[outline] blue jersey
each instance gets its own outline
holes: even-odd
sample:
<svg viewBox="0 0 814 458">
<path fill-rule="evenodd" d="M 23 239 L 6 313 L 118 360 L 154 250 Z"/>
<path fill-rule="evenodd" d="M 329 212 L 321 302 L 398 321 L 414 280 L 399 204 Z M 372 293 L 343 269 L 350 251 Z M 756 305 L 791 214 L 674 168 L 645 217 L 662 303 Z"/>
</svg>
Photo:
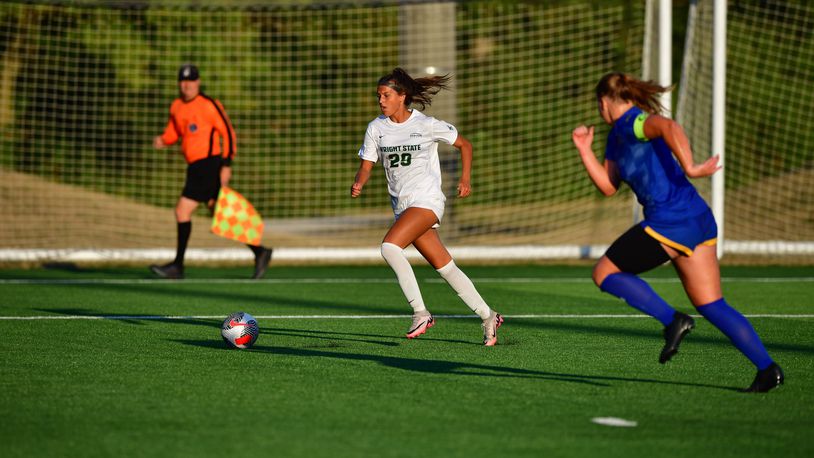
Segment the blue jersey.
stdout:
<svg viewBox="0 0 814 458">
<path fill-rule="evenodd" d="M 622 180 L 631 187 L 643 209 L 645 220 L 640 223 L 649 234 L 660 241 L 689 255 L 698 244 L 714 244 L 717 236 L 717 228 L 708 205 L 689 181 L 680 165 L 662 138 L 650 140 L 645 137 L 643 126 L 648 114 L 636 106 L 622 115 L 614 124 L 608 137 L 605 159 L 615 162 Z"/>
<path fill-rule="evenodd" d="M 708 210 L 708 206 L 689 181 L 680 165 L 663 139 L 648 140 L 643 134 L 643 124 L 648 115 L 637 107 L 633 107 L 620 117 L 614 124 L 608 138 L 605 156 L 606 160 L 614 161 L 619 171 L 621 179 L 631 187 L 643 209 L 645 218 L 652 221 L 679 222 Z"/>
</svg>

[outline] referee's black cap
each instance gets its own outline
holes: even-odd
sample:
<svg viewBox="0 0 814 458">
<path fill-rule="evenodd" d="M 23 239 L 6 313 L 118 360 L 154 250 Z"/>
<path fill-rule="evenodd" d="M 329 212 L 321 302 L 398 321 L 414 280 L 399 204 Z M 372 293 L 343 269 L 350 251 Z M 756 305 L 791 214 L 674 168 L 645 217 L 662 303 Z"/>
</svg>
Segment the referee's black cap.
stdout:
<svg viewBox="0 0 814 458">
<path fill-rule="evenodd" d="M 186 80 L 194 81 L 199 79 L 199 73 L 198 69 L 195 65 L 189 64 L 183 64 L 180 68 L 178 74 L 178 82 Z"/>
</svg>

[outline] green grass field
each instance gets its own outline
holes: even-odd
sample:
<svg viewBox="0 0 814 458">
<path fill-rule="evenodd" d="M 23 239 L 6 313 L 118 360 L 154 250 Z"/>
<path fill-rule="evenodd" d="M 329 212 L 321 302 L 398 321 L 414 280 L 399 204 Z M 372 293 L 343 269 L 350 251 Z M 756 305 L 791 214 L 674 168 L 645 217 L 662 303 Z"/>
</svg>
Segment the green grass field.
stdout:
<svg viewBox="0 0 814 458">
<path fill-rule="evenodd" d="M 384 266 L 346 267 L 273 267 L 262 282 L 245 281 L 250 267 L 230 269 L 188 268 L 186 281 L 155 281 L 144 268 L 0 270 L 0 454 L 4 457 L 61 456 L 183 456 L 358 457 L 412 456 L 649 457 L 665 456 L 814 457 L 814 267 L 724 268 L 724 292 L 730 303 L 750 318 L 772 355 L 785 368 L 786 385 L 761 396 L 736 392 L 751 383 L 755 369 L 703 318 L 673 361 L 663 366 L 657 363 L 661 342 L 661 326 L 592 286 L 589 267 L 463 266 L 488 302 L 507 317 L 496 348 L 482 348 L 480 323 L 430 268 L 416 268 L 425 300 L 437 317 L 437 325 L 416 341 L 404 339 L 409 312 L 390 270 Z M 253 350 L 226 350 L 219 334 L 220 322 L 229 312 L 244 310 L 258 317 L 262 332 Z M 661 269 L 647 275 L 655 289 L 682 311 L 692 311 L 671 269 Z M 614 427 L 591 422 L 596 417 L 617 417 L 637 423 L 635 427 Z"/>
</svg>

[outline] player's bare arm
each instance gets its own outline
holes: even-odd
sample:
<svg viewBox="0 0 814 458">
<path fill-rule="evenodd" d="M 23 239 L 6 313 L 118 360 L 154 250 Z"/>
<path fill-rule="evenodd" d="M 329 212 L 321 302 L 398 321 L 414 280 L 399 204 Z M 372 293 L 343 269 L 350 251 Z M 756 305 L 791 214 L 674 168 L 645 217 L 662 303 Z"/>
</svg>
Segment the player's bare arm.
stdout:
<svg viewBox="0 0 814 458">
<path fill-rule="evenodd" d="M 351 197 L 355 198 L 361 195 L 362 189 L 368 180 L 369 180 L 374 163 L 373 162 L 362 159 L 353 184 L 351 188 Z"/>
<path fill-rule="evenodd" d="M 465 198 L 471 194 L 471 172 L 473 152 L 473 148 L 471 142 L 463 136 L 459 135 L 453 145 L 460 150 L 461 157 L 462 171 L 457 188 L 458 193 L 458 197 Z"/>
<path fill-rule="evenodd" d="M 579 153 L 584 166 L 596 188 L 606 196 L 612 196 L 617 192 L 620 181 L 618 171 L 615 165 L 612 161 L 605 161 L 602 165 L 596 157 L 592 149 L 592 144 L 594 136 L 594 126 L 589 128 L 581 124 L 572 131 L 572 140 Z"/>
<path fill-rule="evenodd" d="M 714 155 L 700 164 L 696 164 L 693 159 L 693 154 L 687 137 L 681 126 L 673 120 L 659 115 L 654 115 L 647 118 L 644 124 L 644 133 L 646 137 L 651 139 L 661 137 L 665 142 L 678 160 L 688 177 L 693 178 L 705 177 L 713 174 L 721 168 L 718 155 Z"/>
</svg>

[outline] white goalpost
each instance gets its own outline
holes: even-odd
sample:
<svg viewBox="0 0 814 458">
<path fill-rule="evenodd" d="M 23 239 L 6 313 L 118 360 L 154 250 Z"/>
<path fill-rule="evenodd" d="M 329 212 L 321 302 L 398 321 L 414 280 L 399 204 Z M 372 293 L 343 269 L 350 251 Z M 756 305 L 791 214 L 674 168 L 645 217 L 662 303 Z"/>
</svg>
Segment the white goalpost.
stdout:
<svg viewBox="0 0 814 458">
<path fill-rule="evenodd" d="M 725 124 L 726 108 L 726 28 L 727 4 L 726 0 L 715 0 L 714 8 L 713 69 L 712 133 L 712 153 L 720 156 L 720 164 L 725 164 L 726 152 L 725 138 L 726 130 Z M 711 178 L 712 209 L 718 224 L 718 242 L 717 251 L 719 258 L 723 256 L 726 244 L 725 231 L 725 215 L 724 210 L 726 169 L 722 169 Z"/>
<path fill-rule="evenodd" d="M 814 138 L 809 132 L 803 107 L 814 103 L 814 89 L 810 83 L 812 76 L 814 9 L 810 3 L 801 1 L 728 2 L 724 0 L 698 0 L 690 3 L 679 96 L 677 118 L 686 129 L 700 161 L 712 154 L 720 154 L 724 169 L 699 186 L 709 199 L 719 225 L 719 256 L 751 256 L 761 260 L 782 260 L 786 262 L 811 263 L 814 252 L 814 194 L 811 189 Z"/>
</svg>

